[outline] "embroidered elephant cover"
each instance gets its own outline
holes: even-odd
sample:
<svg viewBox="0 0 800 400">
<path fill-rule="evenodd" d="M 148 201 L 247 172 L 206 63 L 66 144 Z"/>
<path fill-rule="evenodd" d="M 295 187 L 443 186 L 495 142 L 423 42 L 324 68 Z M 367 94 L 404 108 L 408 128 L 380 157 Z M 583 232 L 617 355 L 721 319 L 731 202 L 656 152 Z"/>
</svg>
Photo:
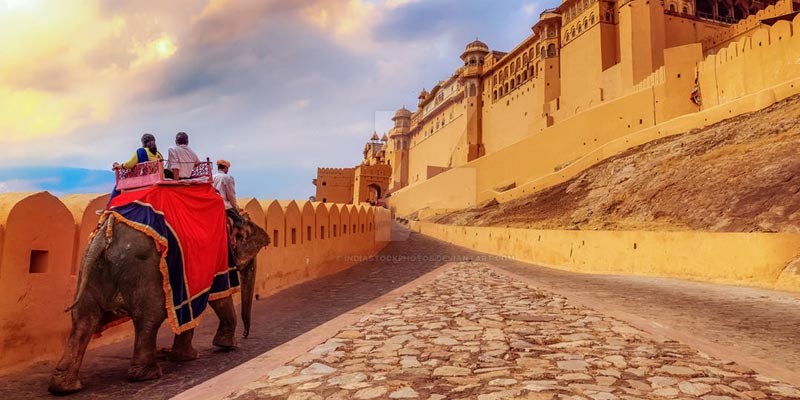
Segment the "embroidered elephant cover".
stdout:
<svg viewBox="0 0 800 400">
<path fill-rule="evenodd" d="M 178 334 L 197 326 L 201 314 L 207 307 L 208 301 L 226 297 L 239 290 L 239 281 L 236 269 L 229 260 L 225 210 L 223 201 L 210 184 L 182 186 L 156 186 L 120 194 L 112 200 L 106 213 L 113 213 L 118 220 L 150 236 L 154 241 L 161 256 L 160 268 L 162 273 L 168 319 L 173 331 Z"/>
</svg>

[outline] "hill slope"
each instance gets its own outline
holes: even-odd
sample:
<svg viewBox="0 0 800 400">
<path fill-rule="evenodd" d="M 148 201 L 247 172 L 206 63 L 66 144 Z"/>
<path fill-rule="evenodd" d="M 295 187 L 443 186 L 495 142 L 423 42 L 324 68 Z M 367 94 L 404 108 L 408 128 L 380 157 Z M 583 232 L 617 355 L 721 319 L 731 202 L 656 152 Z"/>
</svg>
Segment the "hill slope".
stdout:
<svg viewBox="0 0 800 400">
<path fill-rule="evenodd" d="M 435 217 L 434 222 L 457 225 L 519 227 L 546 229 L 621 230 L 691 230 L 741 232 L 800 232 L 800 108 L 800 96 L 794 96 L 763 110 L 730 119 L 705 128 L 644 144 L 589 168 L 576 177 L 564 183 L 503 204 L 490 204 Z"/>
</svg>

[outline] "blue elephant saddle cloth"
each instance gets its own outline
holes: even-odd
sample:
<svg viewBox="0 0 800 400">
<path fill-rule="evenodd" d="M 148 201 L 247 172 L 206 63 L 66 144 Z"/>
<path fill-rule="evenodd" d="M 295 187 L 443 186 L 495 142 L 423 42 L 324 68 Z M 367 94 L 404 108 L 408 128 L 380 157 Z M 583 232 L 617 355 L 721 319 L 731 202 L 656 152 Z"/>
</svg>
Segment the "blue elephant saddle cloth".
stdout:
<svg viewBox="0 0 800 400">
<path fill-rule="evenodd" d="M 229 257 L 224 203 L 210 183 L 184 186 L 156 186 L 123 193 L 113 198 L 103 218 L 113 214 L 117 220 L 151 237 L 161 255 L 160 267 L 162 274 L 168 320 L 175 334 L 179 334 L 196 326 L 209 301 L 229 296 L 239 290 L 238 274 Z"/>
</svg>

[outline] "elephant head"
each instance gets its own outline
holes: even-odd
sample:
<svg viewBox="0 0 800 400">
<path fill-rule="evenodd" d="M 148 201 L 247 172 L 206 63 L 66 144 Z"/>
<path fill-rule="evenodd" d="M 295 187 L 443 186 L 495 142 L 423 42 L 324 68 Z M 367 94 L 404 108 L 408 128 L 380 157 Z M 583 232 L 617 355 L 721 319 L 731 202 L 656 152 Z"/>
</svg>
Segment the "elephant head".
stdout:
<svg viewBox="0 0 800 400">
<path fill-rule="evenodd" d="M 261 249 L 270 244 L 270 239 L 267 233 L 260 227 L 250 220 L 249 216 L 244 213 L 245 224 L 239 231 L 236 238 L 237 248 L 235 256 L 235 262 L 240 275 L 241 293 L 241 315 L 244 328 L 242 334 L 246 339 L 249 335 L 251 320 L 251 313 L 254 294 L 254 287 L 256 276 L 256 267 L 255 258 Z"/>
</svg>

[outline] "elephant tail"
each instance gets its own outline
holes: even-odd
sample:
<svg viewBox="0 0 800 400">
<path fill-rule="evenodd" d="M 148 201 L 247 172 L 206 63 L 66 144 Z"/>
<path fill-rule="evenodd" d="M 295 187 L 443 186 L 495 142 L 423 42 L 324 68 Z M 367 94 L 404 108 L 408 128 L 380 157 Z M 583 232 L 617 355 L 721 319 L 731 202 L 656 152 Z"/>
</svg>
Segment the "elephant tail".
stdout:
<svg viewBox="0 0 800 400">
<path fill-rule="evenodd" d="M 78 286 L 72 304 L 63 311 L 68 312 L 77 305 L 86 290 L 88 283 L 89 277 L 94 269 L 100 265 L 100 259 L 111 240 L 115 218 L 113 214 L 106 214 L 109 216 L 105 220 L 101 222 L 97 229 L 91 238 L 83 257 L 78 279 Z M 105 230 L 104 234 L 99 234 L 104 231 Z"/>
</svg>

